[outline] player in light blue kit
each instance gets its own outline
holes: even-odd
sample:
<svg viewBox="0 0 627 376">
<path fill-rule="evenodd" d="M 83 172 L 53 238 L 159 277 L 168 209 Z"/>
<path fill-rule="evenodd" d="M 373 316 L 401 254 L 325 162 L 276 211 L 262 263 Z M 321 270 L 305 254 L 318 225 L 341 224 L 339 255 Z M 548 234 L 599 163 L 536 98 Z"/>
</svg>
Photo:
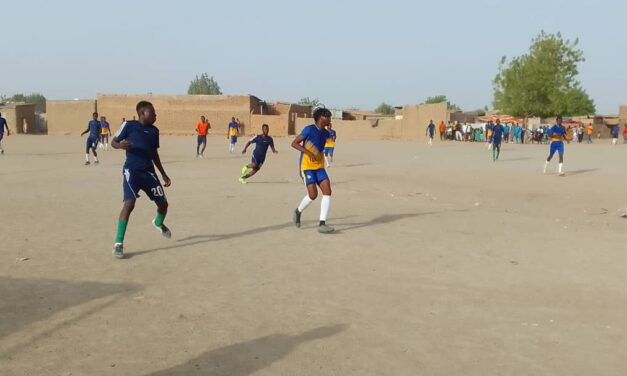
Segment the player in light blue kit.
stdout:
<svg viewBox="0 0 627 376">
<path fill-rule="evenodd" d="M 140 190 L 144 191 L 149 198 L 157 204 L 157 213 L 152 223 L 164 237 L 171 238 L 171 232 L 164 222 L 168 208 L 168 203 L 162 186 L 153 168 L 156 166 L 165 182 L 164 187 L 170 187 L 171 181 L 163 167 L 158 153 L 159 143 L 159 129 L 153 125 L 156 120 L 156 113 L 152 104 L 146 101 L 142 101 L 137 104 L 136 109 L 139 119 L 125 122 L 120 128 L 111 142 L 113 148 L 126 150 L 126 159 L 123 169 L 123 195 L 124 204 L 119 216 L 118 228 L 115 243 L 113 249 L 113 255 L 117 258 L 124 258 L 123 245 L 126 229 L 130 215 L 134 208 Z"/>
<path fill-rule="evenodd" d="M 102 128 L 101 124 L 98 120 L 98 113 L 94 111 L 93 116 L 93 120 L 90 121 L 86 130 L 81 133 L 81 137 L 82 136 L 87 133 L 89 133 L 86 143 L 86 160 L 85 165 L 90 165 L 89 154 L 90 149 L 93 153 L 94 157 L 94 165 L 99 163 L 97 154 L 96 149 L 98 145 L 100 138 Z"/>
</svg>

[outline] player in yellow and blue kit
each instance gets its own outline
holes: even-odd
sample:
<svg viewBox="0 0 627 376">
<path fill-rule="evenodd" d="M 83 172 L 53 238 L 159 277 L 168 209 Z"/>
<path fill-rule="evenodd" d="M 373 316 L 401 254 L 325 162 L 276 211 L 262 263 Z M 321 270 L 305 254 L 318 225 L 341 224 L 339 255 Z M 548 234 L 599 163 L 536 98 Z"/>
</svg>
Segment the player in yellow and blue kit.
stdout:
<svg viewBox="0 0 627 376">
<path fill-rule="evenodd" d="M 318 186 L 322 192 L 322 196 L 319 227 L 318 230 L 321 233 L 332 233 L 334 229 L 326 224 L 331 201 L 331 187 L 330 180 L 326 172 L 324 163 L 323 152 L 326 141 L 329 137 L 329 133 L 326 128 L 331 122 L 331 112 L 325 108 L 317 108 L 313 114 L 315 124 L 307 125 L 294 140 L 290 146 L 301 152 L 299 163 L 300 175 L 306 184 L 307 194 L 302 200 L 300 204 L 293 214 L 293 222 L 296 227 L 300 227 L 301 223 L 301 213 L 318 197 Z"/>
<path fill-rule="evenodd" d="M 564 175 L 563 168 L 564 142 L 563 142 L 566 138 L 566 130 L 562 123 L 562 117 L 557 115 L 556 122 L 548 131 L 547 134 L 550 137 L 552 141 L 550 145 L 550 153 L 546 161 L 544 166 L 543 173 L 546 173 L 549 163 L 556 151 L 559 155 L 559 162 L 558 169 L 559 175 Z"/>
<path fill-rule="evenodd" d="M 232 117 L 232 121 L 228 124 L 228 133 L 227 137 L 230 141 L 229 152 L 232 153 L 235 151 L 235 145 L 237 142 L 237 140 L 240 130 L 239 122 L 236 121 L 235 117 Z"/>
<path fill-rule="evenodd" d="M 324 148 L 324 155 L 326 166 L 327 168 L 331 166 L 333 159 L 335 144 L 337 136 L 336 135 L 336 131 L 332 129 L 332 124 L 327 125 L 327 131 L 329 132 L 329 136 L 326 140 Z"/>
</svg>

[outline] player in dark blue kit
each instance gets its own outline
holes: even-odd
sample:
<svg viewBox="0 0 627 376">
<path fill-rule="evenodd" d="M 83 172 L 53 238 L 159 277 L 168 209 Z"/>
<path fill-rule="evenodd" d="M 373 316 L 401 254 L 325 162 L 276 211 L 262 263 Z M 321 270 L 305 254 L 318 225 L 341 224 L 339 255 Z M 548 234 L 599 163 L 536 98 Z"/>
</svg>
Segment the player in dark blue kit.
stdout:
<svg viewBox="0 0 627 376">
<path fill-rule="evenodd" d="M 150 102 L 142 101 L 137 104 L 136 109 L 139 120 L 128 121 L 123 123 L 113 139 L 111 144 L 113 148 L 126 150 L 126 159 L 123 169 L 124 178 L 123 183 L 124 204 L 119 217 L 118 228 L 113 253 L 116 258 L 124 258 L 123 245 L 126 229 L 130 215 L 134 208 L 136 200 L 139 196 L 139 191 L 143 190 L 150 199 L 157 204 L 157 213 L 152 223 L 166 239 L 171 237 L 171 231 L 163 224 L 168 208 L 168 203 L 163 188 L 153 168 L 156 166 L 165 182 L 164 187 L 170 187 L 171 181 L 163 167 L 158 153 L 159 143 L 159 129 L 153 125 L 156 120 L 156 111 Z"/>
<path fill-rule="evenodd" d="M 497 161 L 500 155 L 501 145 L 503 139 L 504 131 L 504 126 L 500 123 L 500 119 L 496 119 L 496 124 L 492 128 L 492 142 L 493 146 L 492 151 L 492 155 L 493 161 Z"/>
<path fill-rule="evenodd" d="M 4 136 L 4 133 L 6 127 L 7 135 L 8 136 L 10 136 L 10 130 L 8 125 L 6 121 L 0 114 L 0 154 L 4 154 L 4 150 L 1 145 L 1 142 Z"/>
<path fill-rule="evenodd" d="M 102 128 L 101 124 L 98 120 L 98 113 L 94 112 L 93 115 L 93 120 L 90 121 L 86 130 L 80 134 L 82 136 L 87 133 L 89 133 L 86 144 L 86 160 L 85 165 L 90 165 L 89 155 L 89 151 L 92 150 L 94 157 L 94 165 L 99 163 L 97 154 L 96 149 L 98 145 L 100 138 Z"/>
<path fill-rule="evenodd" d="M 242 167 L 242 175 L 239 180 L 241 184 L 247 184 L 246 180 L 256 174 L 262 166 L 265 161 L 268 148 L 269 146 L 275 155 L 278 151 L 274 147 L 273 139 L 268 135 L 269 131 L 269 126 L 266 124 L 262 124 L 262 135 L 257 135 L 247 142 L 242 152 L 242 155 L 246 153 L 248 147 L 252 144 L 256 144 L 251 163 Z"/>
<path fill-rule="evenodd" d="M 558 171 L 559 175 L 564 175 L 563 168 L 564 142 L 563 142 L 566 138 L 566 130 L 562 123 L 562 117 L 557 115 L 556 122 L 548 131 L 547 134 L 550 137 L 552 141 L 550 145 L 550 153 L 546 161 L 544 166 L 543 173 L 546 173 L 549 163 L 556 151 L 559 155 L 559 160 Z"/>
</svg>

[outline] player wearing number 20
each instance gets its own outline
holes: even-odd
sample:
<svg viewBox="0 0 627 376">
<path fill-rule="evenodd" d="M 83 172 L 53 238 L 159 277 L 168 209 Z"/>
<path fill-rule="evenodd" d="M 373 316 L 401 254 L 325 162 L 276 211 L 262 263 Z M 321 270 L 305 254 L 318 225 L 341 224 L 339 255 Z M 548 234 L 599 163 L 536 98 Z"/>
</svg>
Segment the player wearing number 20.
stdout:
<svg viewBox="0 0 627 376">
<path fill-rule="evenodd" d="M 124 204 L 119 217 L 118 228 L 113 253 L 116 258 L 124 258 L 123 245 L 126 229 L 130 215 L 134 208 L 140 190 L 144 191 L 149 198 L 157 204 L 157 214 L 152 223 L 166 239 L 171 237 L 171 231 L 163 224 L 168 208 L 168 203 L 162 186 L 155 172 L 155 165 L 159 171 L 165 183 L 165 187 L 170 187 L 171 181 L 163 167 L 158 153 L 159 143 L 159 129 L 153 125 L 156 120 L 156 113 L 152 103 L 142 101 L 137 104 L 136 109 L 138 116 L 138 121 L 128 121 L 123 124 L 116 134 L 111 143 L 114 148 L 126 150 L 126 159 L 123 169 L 123 195 Z"/>
</svg>

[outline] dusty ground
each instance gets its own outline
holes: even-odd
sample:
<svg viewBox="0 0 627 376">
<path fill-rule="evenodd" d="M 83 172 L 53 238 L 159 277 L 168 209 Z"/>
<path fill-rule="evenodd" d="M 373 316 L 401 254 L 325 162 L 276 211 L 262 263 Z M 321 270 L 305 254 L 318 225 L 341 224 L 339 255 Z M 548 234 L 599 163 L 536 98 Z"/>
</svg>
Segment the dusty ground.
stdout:
<svg viewBox="0 0 627 376">
<path fill-rule="evenodd" d="M 164 240 L 150 225 L 155 207 L 142 196 L 130 222 L 125 246 L 130 259 L 116 260 L 110 255 L 121 201 L 121 151 L 101 152 L 101 166 L 82 166 L 84 137 L 12 136 L 4 140 L 6 154 L 0 158 L 0 358 L 1 375 L 625 375 L 627 371 L 627 219 L 621 219 L 627 199 L 626 145 L 567 145 L 566 176 L 540 174 L 547 146 L 505 145 L 501 161 L 492 163 L 484 146 L 473 144 L 437 144 L 431 148 L 419 144 L 340 142 L 331 174 L 334 192 L 330 221 L 339 231 L 327 237 L 316 232 L 319 201 L 304 214 L 305 226 L 299 230 L 291 227 L 291 212 L 305 193 L 296 171 L 297 152 L 288 149 L 288 139 L 278 140 L 279 155 L 269 155 L 265 168 L 244 187 L 237 182 L 238 172 L 249 157 L 228 154 L 226 140 L 212 137 L 204 160 L 194 159 L 195 138 L 163 138 L 161 154 L 174 185 L 166 191 L 172 207 L 166 222 L 173 230 L 173 240 Z"/>
</svg>

